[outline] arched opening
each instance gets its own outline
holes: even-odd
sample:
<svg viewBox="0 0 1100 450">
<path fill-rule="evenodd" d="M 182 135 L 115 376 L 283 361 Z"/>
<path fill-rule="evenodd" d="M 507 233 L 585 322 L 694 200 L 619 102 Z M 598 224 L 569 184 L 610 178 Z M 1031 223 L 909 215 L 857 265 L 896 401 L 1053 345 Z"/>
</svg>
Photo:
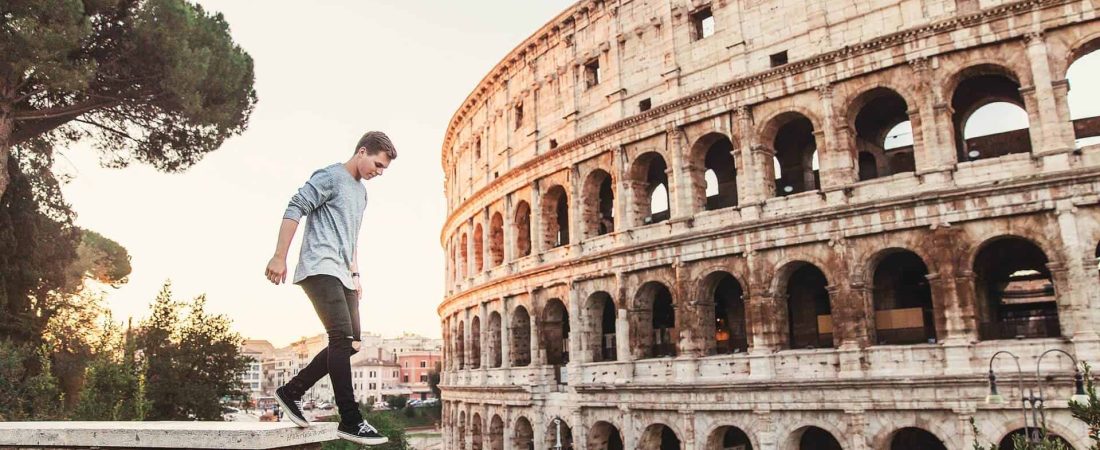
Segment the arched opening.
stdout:
<svg viewBox="0 0 1100 450">
<path fill-rule="evenodd" d="M 524 367 L 529 365 L 531 361 L 531 342 L 530 340 L 531 328 L 529 315 L 526 308 L 522 306 L 517 306 L 511 318 L 510 338 L 510 355 L 511 365 L 515 367 Z"/>
<path fill-rule="evenodd" d="M 745 432 L 739 428 L 734 426 L 724 426 L 715 430 L 708 439 L 706 450 L 753 450 L 751 441 Z"/>
<path fill-rule="evenodd" d="M 592 294 L 587 300 L 586 314 L 589 326 L 590 346 L 594 362 L 611 361 L 617 360 L 616 347 L 616 315 L 617 311 L 614 302 L 609 294 L 603 291 Z"/>
<path fill-rule="evenodd" d="M 542 211 L 544 233 L 543 233 L 544 248 L 553 248 L 567 245 L 569 240 L 568 198 L 564 188 L 559 185 L 553 185 L 546 193 L 543 198 Z"/>
<path fill-rule="evenodd" d="M 521 417 L 516 420 L 514 428 L 513 443 L 513 448 L 516 450 L 534 450 L 533 436 L 534 437 L 532 426 L 527 418 Z"/>
<path fill-rule="evenodd" d="M 790 274 L 783 291 L 787 298 L 788 312 L 788 348 L 795 349 L 833 348 L 833 331 L 830 300 L 827 288 L 828 282 L 821 270 L 809 263 L 795 263 L 793 267 L 788 268 Z"/>
<path fill-rule="evenodd" d="M 589 237 L 604 235 L 614 231 L 614 194 L 611 175 L 601 169 L 596 169 L 590 173 L 585 183 L 583 201 L 585 234 Z"/>
<path fill-rule="evenodd" d="M 1100 46 L 1100 38 L 1073 52 L 1071 56 L 1073 58 L 1066 75 L 1069 84 L 1068 103 L 1075 134 L 1075 147 L 1080 148 L 1100 144 L 1100 102 L 1095 101 L 1100 97 L 1100 83 L 1096 83 L 1096 74 L 1100 72 L 1100 51 L 1096 51 Z"/>
<path fill-rule="evenodd" d="M 984 244 L 974 260 L 974 283 L 979 322 L 979 336 L 983 340 L 1056 337 L 1061 336 L 1055 289 L 1046 254 L 1031 241 L 1019 237 L 1009 236 L 995 239 Z"/>
<path fill-rule="evenodd" d="M 908 427 L 897 431 L 894 435 L 890 442 L 889 450 L 946 450 L 944 443 L 937 437 L 933 434 L 920 428 Z"/>
<path fill-rule="evenodd" d="M 547 364 L 556 366 L 568 364 L 569 358 L 569 321 L 568 312 L 561 300 L 555 298 L 548 301 L 544 310 L 541 330 L 543 347 L 546 353 Z"/>
<path fill-rule="evenodd" d="M 528 203 L 524 201 L 520 201 L 516 207 L 514 220 L 515 236 L 515 253 L 517 257 L 522 257 L 530 255 L 531 251 L 530 207 Z"/>
<path fill-rule="evenodd" d="M 571 429 L 566 422 L 560 418 L 551 419 L 546 430 L 544 442 L 547 447 L 551 449 L 572 450 L 574 447 Z"/>
<path fill-rule="evenodd" d="M 663 283 L 651 281 L 641 285 L 634 300 L 638 310 L 632 317 L 633 324 L 630 328 L 637 331 L 632 340 L 632 345 L 640 358 L 650 358 L 676 356 L 677 352 L 676 343 L 677 332 L 676 327 L 674 302 L 671 292 Z"/>
<path fill-rule="evenodd" d="M 887 88 L 877 88 L 860 95 L 855 105 L 859 110 L 854 120 L 854 127 L 856 134 L 856 147 L 859 154 L 859 173 L 861 181 L 915 170 L 911 132 L 908 136 L 908 142 L 902 137 L 903 130 L 911 129 L 908 114 L 908 106 L 904 99 L 894 91 Z"/>
<path fill-rule="evenodd" d="M 456 357 L 458 368 L 459 370 L 466 368 L 466 362 L 465 344 L 464 342 L 466 338 L 464 325 L 464 321 L 459 321 L 457 327 L 457 338 L 455 339 L 457 348 L 456 351 Z"/>
<path fill-rule="evenodd" d="M 697 167 L 701 167 L 703 175 L 703 183 L 696 182 L 696 203 L 706 210 L 713 210 L 736 206 L 737 201 L 736 171 L 732 141 L 721 133 L 711 133 L 704 136 L 697 141 L 693 149 L 693 164 Z"/>
<path fill-rule="evenodd" d="M 931 290 L 927 278 L 928 270 L 922 259 L 913 252 L 901 250 L 888 254 L 878 263 L 873 276 L 873 302 L 875 313 L 875 326 L 877 343 L 885 345 L 897 345 L 935 342 L 936 338 Z"/>
<path fill-rule="evenodd" d="M 472 414 L 471 431 L 471 450 L 483 450 L 482 420 L 480 415 L 476 413 Z"/>
<path fill-rule="evenodd" d="M 504 424 L 502 418 L 498 415 L 494 414 L 490 421 L 489 434 L 489 450 L 504 450 Z"/>
<path fill-rule="evenodd" d="M 711 286 L 710 293 L 714 303 L 713 310 L 713 317 L 708 319 L 714 323 L 713 337 L 713 345 L 708 345 L 708 354 L 728 354 L 745 352 L 748 348 L 747 327 L 745 311 L 744 294 L 741 284 L 731 274 L 723 272 L 708 276 L 706 281 Z"/>
<path fill-rule="evenodd" d="M 998 444 L 998 450 L 1014 450 L 1017 448 L 1014 444 L 1014 440 L 1021 439 L 1026 441 L 1027 435 L 1024 429 L 1017 429 L 1005 435 Z M 1066 449 L 1072 450 L 1075 448 L 1068 441 L 1054 433 L 1047 432 L 1045 436 L 1048 441 L 1059 443 Z M 1028 428 L 1034 439 L 1040 439 L 1040 430 L 1033 428 Z M 1056 448 L 1054 447 L 1041 447 L 1044 448 Z"/>
<path fill-rule="evenodd" d="M 480 223 L 475 226 L 474 237 L 474 249 L 475 271 L 479 273 L 484 270 L 484 237 L 482 225 Z"/>
<path fill-rule="evenodd" d="M 625 450 L 620 431 L 613 425 L 607 422 L 599 421 L 589 430 L 587 448 L 589 450 Z"/>
<path fill-rule="evenodd" d="M 468 258 L 468 237 L 466 233 L 462 233 L 460 240 L 461 271 L 462 278 L 468 277 L 470 273 L 469 271 Z"/>
<path fill-rule="evenodd" d="M 490 314 L 487 341 L 489 356 L 489 367 L 494 368 L 500 368 L 502 364 L 501 344 L 502 338 L 502 332 L 501 315 L 495 311 Z"/>
<path fill-rule="evenodd" d="M 504 243 L 503 216 L 498 212 L 493 214 L 490 223 L 490 247 L 491 263 L 493 267 L 501 265 L 504 260 Z"/>
<path fill-rule="evenodd" d="M 457 448 L 460 450 L 465 450 L 467 438 L 466 421 L 467 423 L 465 411 L 460 412 L 458 428 L 457 444 L 458 444 Z"/>
<path fill-rule="evenodd" d="M 1016 78 L 1002 68 L 993 66 L 980 66 L 968 69 L 963 75 L 952 96 L 953 121 L 955 128 L 957 153 L 959 162 L 998 157 L 1010 154 L 1031 152 L 1028 116 L 1024 108 L 1025 103 L 1019 91 L 1020 85 Z"/>
<path fill-rule="evenodd" d="M 837 439 L 832 434 L 825 430 L 817 427 L 810 426 L 800 429 L 797 433 L 798 450 L 843 450 Z"/>
<path fill-rule="evenodd" d="M 775 153 L 774 163 L 778 165 L 776 169 L 776 196 L 782 196 L 815 190 L 819 189 L 819 175 L 817 157 L 817 146 L 813 123 L 806 117 L 797 113 L 787 113 L 775 119 L 779 124 L 773 143 L 773 149 Z"/>
<path fill-rule="evenodd" d="M 634 193 L 634 203 L 633 208 L 637 219 L 636 226 L 640 226 L 660 222 L 666 220 L 670 217 L 669 191 L 668 186 L 668 167 L 663 157 L 658 152 L 648 152 L 638 157 L 635 161 L 630 172 L 629 182 Z"/>
<path fill-rule="evenodd" d="M 477 369 L 481 367 L 481 323 L 479 317 L 475 316 L 471 321 L 470 330 L 470 362 L 469 366 L 473 369 Z"/>
<path fill-rule="evenodd" d="M 661 424 L 654 424 L 647 427 L 639 440 L 637 448 L 641 450 L 681 450 L 681 441 L 673 430 L 668 426 Z"/>
</svg>

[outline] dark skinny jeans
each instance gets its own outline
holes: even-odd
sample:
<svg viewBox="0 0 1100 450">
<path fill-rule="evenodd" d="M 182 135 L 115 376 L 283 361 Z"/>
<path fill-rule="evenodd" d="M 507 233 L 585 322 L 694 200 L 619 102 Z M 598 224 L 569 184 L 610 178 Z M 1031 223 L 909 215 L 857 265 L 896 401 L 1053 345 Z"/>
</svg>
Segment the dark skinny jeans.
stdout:
<svg viewBox="0 0 1100 450">
<path fill-rule="evenodd" d="M 299 398 L 318 381 L 326 375 L 330 377 L 336 403 L 343 423 L 358 424 L 362 419 L 353 391 L 350 357 L 358 351 L 353 345 L 353 341 L 360 341 L 360 329 L 359 302 L 357 292 L 346 288 L 336 277 L 328 275 L 314 275 L 306 278 L 299 283 L 311 301 L 327 332 L 328 338 L 328 346 L 316 355 L 309 364 L 287 383 L 288 393 Z"/>
</svg>

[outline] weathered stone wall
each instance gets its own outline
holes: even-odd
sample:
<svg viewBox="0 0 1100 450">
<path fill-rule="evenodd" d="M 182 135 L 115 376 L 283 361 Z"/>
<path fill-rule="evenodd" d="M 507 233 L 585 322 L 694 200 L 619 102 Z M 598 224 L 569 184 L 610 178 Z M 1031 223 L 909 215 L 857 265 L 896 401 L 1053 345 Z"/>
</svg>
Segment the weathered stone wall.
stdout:
<svg viewBox="0 0 1100 450">
<path fill-rule="evenodd" d="M 1070 120 L 1066 71 L 1076 59 L 1100 46 L 1100 5 L 1088 0 L 976 1 L 631 0 L 579 2 L 522 43 L 485 77 L 452 119 L 443 147 L 449 214 L 441 240 L 447 256 L 447 296 L 439 307 L 445 342 L 443 386 L 446 448 L 549 448 L 548 428 L 558 416 L 579 448 L 616 448 L 656 448 L 673 433 L 684 449 L 718 449 L 729 426 L 742 430 L 755 449 L 797 449 L 801 439 L 827 432 L 845 449 L 885 449 L 913 427 L 932 434 L 950 448 L 968 448 L 973 438 L 967 421 L 976 418 L 983 439 L 996 441 L 1024 424 L 1017 410 L 983 403 L 988 360 L 999 350 L 1012 350 L 1029 369 L 1044 350 L 1055 347 L 1088 362 L 1100 359 L 1100 275 L 1100 146 L 1075 147 L 1074 138 L 1091 119 Z M 1047 393 L 1049 427 L 1079 449 L 1088 447 L 1084 432 L 1066 413 L 1071 363 L 1053 353 L 1042 364 L 1055 376 Z M 989 102 L 1008 102 L 1027 112 L 1028 128 L 974 139 L 962 134 L 970 115 Z M 912 127 L 912 141 L 894 150 L 883 144 L 893 126 L 906 122 Z M 1007 361 L 998 360 L 1003 392 L 1019 400 Z"/>
</svg>

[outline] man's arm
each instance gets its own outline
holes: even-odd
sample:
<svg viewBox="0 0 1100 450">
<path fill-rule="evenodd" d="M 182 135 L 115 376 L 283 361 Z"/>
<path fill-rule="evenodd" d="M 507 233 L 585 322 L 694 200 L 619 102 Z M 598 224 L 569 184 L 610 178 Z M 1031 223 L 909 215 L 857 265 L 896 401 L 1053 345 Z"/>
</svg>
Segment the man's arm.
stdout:
<svg viewBox="0 0 1100 450">
<path fill-rule="evenodd" d="M 265 271 L 265 276 L 273 283 L 277 285 L 285 282 L 287 271 L 286 260 L 290 245 L 297 229 L 298 222 L 292 219 L 284 218 L 281 223 L 278 234 L 278 238 L 275 253 L 270 260 Z"/>
<path fill-rule="evenodd" d="M 357 244 L 355 250 L 354 248 L 353 257 L 351 262 L 350 269 L 351 273 L 356 274 L 352 276 L 352 279 L 357 293 L 360 299 L 361 298 L 362 290 L 360 279 L 358 267 L 358 247 Z"/>
</svg>

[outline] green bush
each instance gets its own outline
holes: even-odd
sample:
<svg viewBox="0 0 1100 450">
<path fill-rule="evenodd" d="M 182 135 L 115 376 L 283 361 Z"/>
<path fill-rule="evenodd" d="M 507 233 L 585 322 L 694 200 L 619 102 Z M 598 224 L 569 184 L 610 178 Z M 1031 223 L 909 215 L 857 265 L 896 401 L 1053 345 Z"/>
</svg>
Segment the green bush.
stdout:
<svg viewBox="0 0 1100 450">
<path fill-rule="evenodd" d="M 0 421 L 37 420 L 60 419 L 62 399 L 56 380 L 51 373 L 49 360 L 45 348 L 36 349 L 28 345 L 19 345 L 6 340 L 0 340 Z"/>
<path fill-rule="evenodd" d="M 365 419 L 383 435 L 389 438 L 389 443 L 377 446 L 371 446 L 370 450 L 409 450 L 404 425 L 392 415 L 384 411 L 372 411 L 362 406 L 361 411 Z M 342 440 L 336 440 L 324 443 L 322 449 L 327 450 L 358 450 L 362 447 L 357 444 Z M 333 416 L 327 421 L 337 421 L 339 416 Z"/>
</svg>

